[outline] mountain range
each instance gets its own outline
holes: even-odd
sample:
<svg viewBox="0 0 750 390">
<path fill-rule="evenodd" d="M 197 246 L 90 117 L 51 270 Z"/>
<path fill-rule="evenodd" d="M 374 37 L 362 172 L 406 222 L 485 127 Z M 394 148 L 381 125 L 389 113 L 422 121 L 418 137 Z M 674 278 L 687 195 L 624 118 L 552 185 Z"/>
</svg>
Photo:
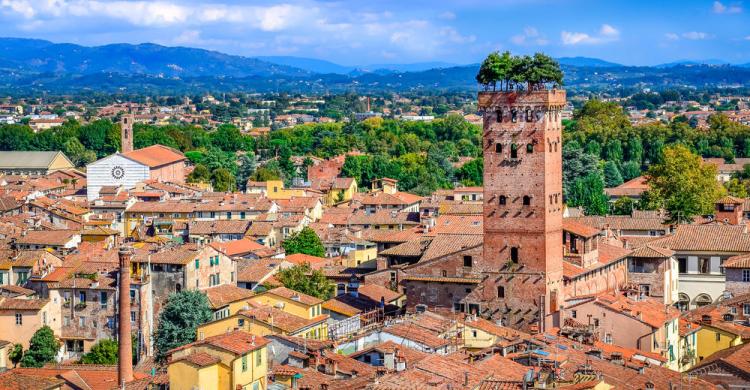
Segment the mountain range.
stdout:
<svg viewBox="0 0 750 390">
<path fill-rule="evenodd" d="M 246 57 L 187 47 L 168 47 L 150 43 L 138 44 L 114 44 L 92 47 L 22 38 L 0 38 L 0 92 L 12 94 L 99 92 L 166 93 L 250 91 L 326 92 L 331 91 L 392 91 L 440 89 L 476 90 L 474 76 L 480 64 L 461 65 L 443 62 L 427 62 L 408 64 L 376 64 L 349 66 L 319 59 L 285 56 Z M 672 85 L 704 86 L 713 85 L 746 86 L 750 83 L 750 67 L 722 65 L 720 60 L 701 62 L 682 61 L 651 67 L 633 67 L 589 57 L 563 57 L 558 59 L 564 71 L 566 88 L 596 89 L 642 85 L 661 87 Z"/>
</svg>

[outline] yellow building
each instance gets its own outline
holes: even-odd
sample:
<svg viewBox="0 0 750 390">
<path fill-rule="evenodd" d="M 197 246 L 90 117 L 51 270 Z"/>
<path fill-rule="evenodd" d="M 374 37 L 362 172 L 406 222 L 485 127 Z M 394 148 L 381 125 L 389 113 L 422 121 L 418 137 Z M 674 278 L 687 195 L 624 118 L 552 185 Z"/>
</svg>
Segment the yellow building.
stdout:
<svg viewBox="0 0 750 390">
<path fill-rule="evenodd" d="M 170 357 L 168 366 L 169 388 L 173 390 L 191 390 L 195 389 L 208 390 L 241 389 L 246 390 L 265 390 L 267 386 L 268 361 L 267 348 L 268 341 L 262 337 L 240 331 L 235 331 L 199 340 L 175 349 L 169 352 Z"/>
<path fill-rule="evenodd" d="M 512 329 L 497 325 L 485 319 L 471 316 L 458 322 L 455 326 L 457 333 L 460 333 L 464 343 L 465 348 L 469 350 L 479 350 L 495 346 L 501 347 L 513 344 L 516 342 L 527 339 L 531 336 Z"/>
<path fill-rule="evenodd" d="M 249 300 L 260 305 L 270 306 L 281 309 L 285 312 L 307 319 L 312 319 L 322 315 L 322 305 L 323 301 L 317 298 L 283 287 L 278 287 L 253 296 Z"/>
<path fill-rule="evenodd" d="M 742 344 L 743 340 L 740 334 L 724 324 L 714 324 L 701 322 L 701 327 L 697 333 L 697 352 L 698 362 L 710 356 L 716 352 L 735 346 Z M 725 324 L 728 325 L 735 325 L 733 324 Z"/>
<path fill-rule="evenodd" d="M 331 184 L 331 188 L 327 190 L 321 188 L 325 194 L 325 202 L 326 206 L 331 206 L 340 203 L 344 203 L 350 201 L 358 191 L 358 186 L 356 180 L 353 178 L 335 178 Z"/>
<path fill-rule="evenodd" d="M 197 329 L 197 338 L 209 337 L 236 330 L 241 330 L 249 333 L 263 336 L 277 334 L 299 337 L 316 340 L 326 340 L 328 335 L 327 323 L 328 315 L 321 315 L 308 319 L 287 312 L 275 307 L 267 306 L 260 306 L 241 311 L 229 317 L 223 318 L 200 325 Z"/>
<path fill-rule="evenodd" d="M 265 189 L 262 189 L 258 192 L 265 193 L 266 197 L 273 200 L 280 199 L 289 199 L 293 197 L 302 197 L 306 196 L 305 190 L 301 189 L 288 189 L 284 188 L 283 180 L 269 180 L 269 181 L 257 183 L 255 184 L 260 184 L 265 183 Z M 257 191 L 258 186 L 255 185 L 252 190 L 248 185 L 248 191 L 253 192 Z"/>
</svg>

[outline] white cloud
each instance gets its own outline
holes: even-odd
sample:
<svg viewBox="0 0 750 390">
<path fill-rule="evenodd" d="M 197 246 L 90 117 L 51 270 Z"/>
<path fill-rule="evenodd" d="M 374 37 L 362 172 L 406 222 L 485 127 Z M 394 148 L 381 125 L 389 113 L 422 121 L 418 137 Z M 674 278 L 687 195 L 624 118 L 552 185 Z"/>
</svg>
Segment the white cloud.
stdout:
<svg viewBox="0 0 750 390">
<path fill-rule="evenodd" d="M 729 14 L 742 13 L 742 6 L 735 4 L 729 6 L 725 5 L 719 1 L 714 1 L 712 9 L 714 13 L 721 14 L 725 13 Z"/>
<path fill-rule="evenodd" d="M 603 24 L 600 28 L 597 34 L 593 35 L 582 32 L 577 32 L 561 31 L 561 37 L 562 43 L 565 45 L 594 44 L 600 44 L 615 41 L 619 39 L 620 33 L 618 29 L 608 24 Z"/>
<path fill-rule="evenodd" d="M 549 42 L 544 35 L 540 34 L 538 30 L 534 27 L 525 27 L 522 34 L 515 35 L 510 38 L 511 42 L 517 45 L 530 45 L 532 44 L 542 46 L 548 44 Z"/>
<path fill-rule="evenodd" d="M 704 32 L 692 31 L 689 32 L 681 33 L 681 37 L 685 39 L 692 40 L 702 40 L 710 38 L 710 35 Z"/>
<path fill-rule="evenodd" d="M 27 19 L 33 18 L 36 13 L 34 8 L 28 1 L 24 0 L 2 0 L 0 3 L 0 8 L 9 10 L 15 13 L 19 14 L 23 17 Z"/>
<path fill-rule="evenodd" d="M 665 35 L 666 39 L 674 41 L 675 40 L 679 40 L 679 35 L 675 33 L 666 33 Z"/>
<path fill-rule="evenodd" d="M 454 12 L 446 11 L 437 16 L 441 19 L 446 20 L 454 20 L 456 17 L 457 16 L 453 13 Z"/>
</svg>

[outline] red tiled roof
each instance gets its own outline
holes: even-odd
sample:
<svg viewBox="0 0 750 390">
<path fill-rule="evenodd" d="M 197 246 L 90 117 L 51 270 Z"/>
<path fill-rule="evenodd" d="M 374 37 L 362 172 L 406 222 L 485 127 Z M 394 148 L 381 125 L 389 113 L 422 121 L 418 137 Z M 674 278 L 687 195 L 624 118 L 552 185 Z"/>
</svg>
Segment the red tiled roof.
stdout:
<svg viewBox="0 0 750 390">
<path fill-rule="evenodd" d="M 243 238 L 243 239 L 221 242 L 214 242 L 210 244 L 210 246 L 230 257 L 244 255 L 259 250 L 267 248 L 251 239 Z"/>
<path fill-rule="evenodd" d="M 216 310 L 225 306 L 231 303 L 247 299 L 254 295 L 252 291 L 229 284 L 221 285 L 208 288 L 202 291 L 206 294 L 212 309 Z"/>
<path fill-rule="evenodd" d="M 263 294 L 269 294 L 279 296 L 291 300 L 297 301 L 307 305 L 314 305 L 322 303 L 323 301 L 319 299 L 312 296 L 289 289 L 285 287 L 278 287 L 267 291 Z"/>
<path fill-rule="evenodd" d="M 174 349 L 167 353 L 173 354 L 174 352 L 190 348 L 199 345 L 209 345 L 236 354 L 241 355 L 263 347 L 270 342 L 261 336 L 256 336 L 244 331 L 237 330 L 228 333 L 205 338 L 204 340 L 200 340 Z"/>
<path fill-rule="evenodd" d="M 185 156 L 180 152 L 172 148 L 157 144 L 145 148 L 134 150 L 130 152 L 123 153 L 123 155 L 131 159 L 153 168 L 185 160 Z"/>
</svg>

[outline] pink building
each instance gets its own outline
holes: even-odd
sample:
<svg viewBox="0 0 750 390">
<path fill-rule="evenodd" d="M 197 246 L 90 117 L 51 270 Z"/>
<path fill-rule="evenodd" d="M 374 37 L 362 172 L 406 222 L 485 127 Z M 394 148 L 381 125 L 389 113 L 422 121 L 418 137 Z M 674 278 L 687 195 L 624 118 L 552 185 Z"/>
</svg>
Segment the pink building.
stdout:
<svg viewBox="0 0 750 390">
<path fill-rule="evenodd" d="M 151 146 L 124 153 L 123 155 L 149 167 L 150 173 L 150 179 L 163 182 L 184 182 L 185 176 L 185 156 L 180 152 L 172 148 L 162 145 L 156 144 Z"/>
</svg>

